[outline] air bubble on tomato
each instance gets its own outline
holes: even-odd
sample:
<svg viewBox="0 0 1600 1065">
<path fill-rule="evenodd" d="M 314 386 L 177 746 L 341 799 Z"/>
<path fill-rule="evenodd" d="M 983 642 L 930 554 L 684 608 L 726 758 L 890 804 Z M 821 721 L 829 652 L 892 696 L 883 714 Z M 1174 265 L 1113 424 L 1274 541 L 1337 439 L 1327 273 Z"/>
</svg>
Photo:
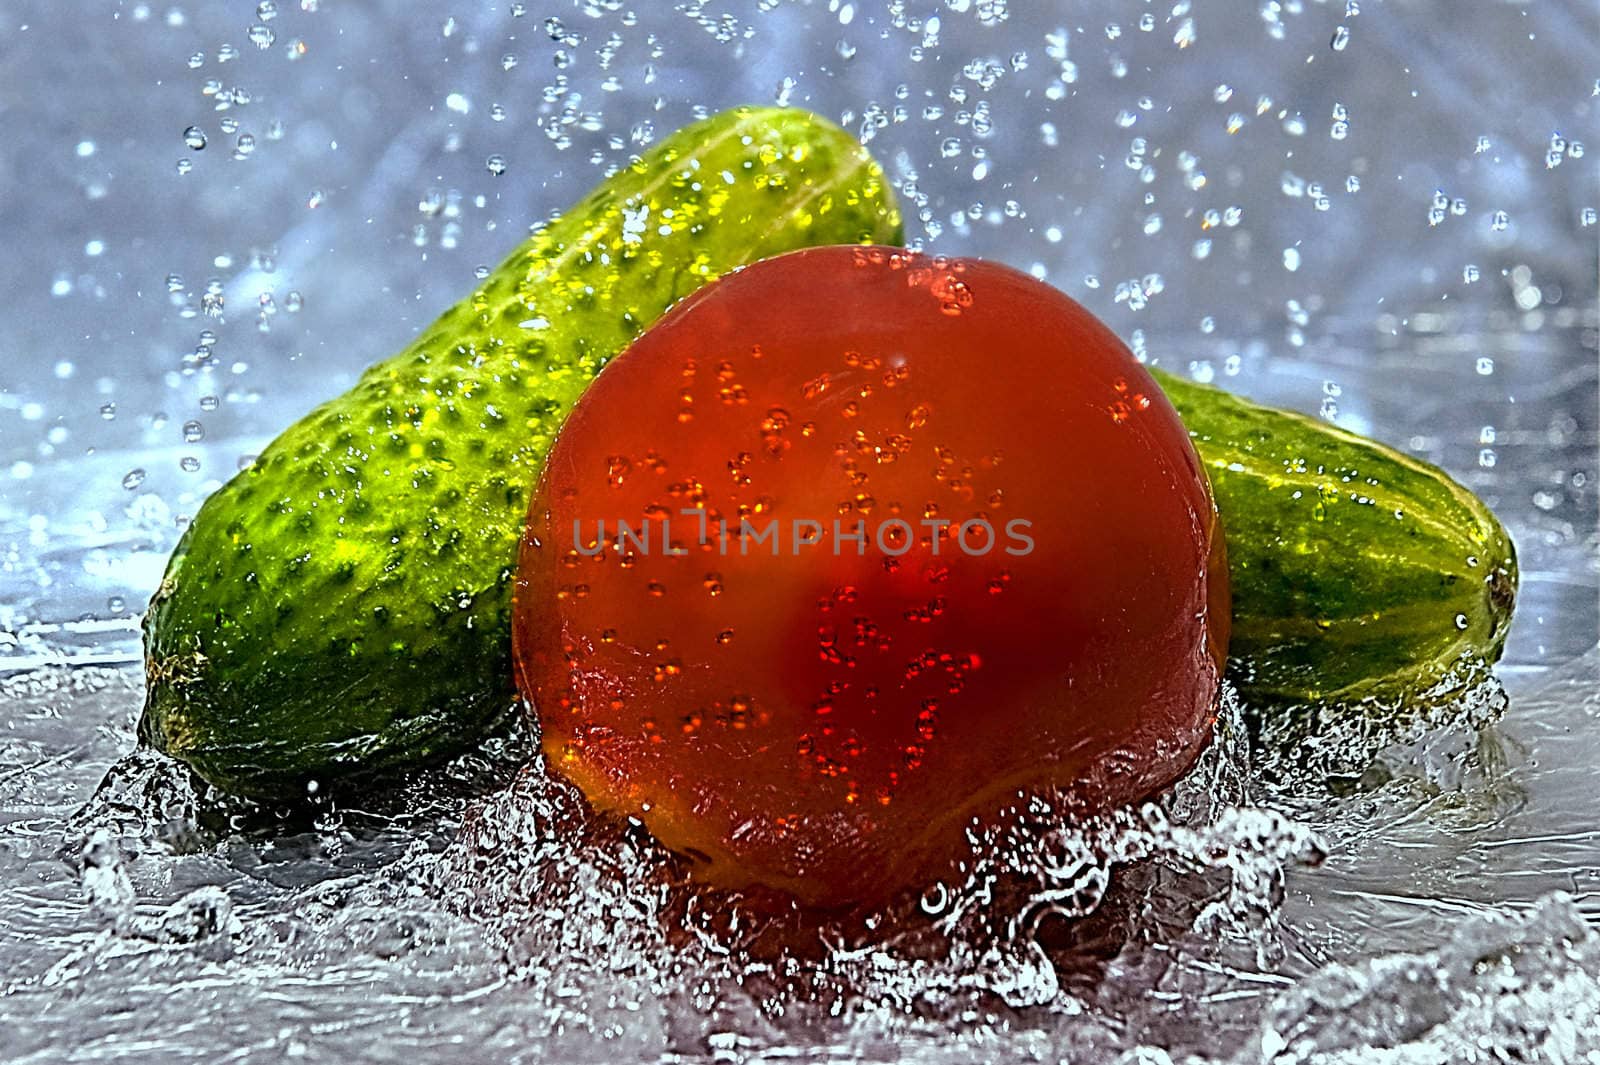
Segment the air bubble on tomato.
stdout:
<svg viewBox="0 0 1600 1065">
<path fill-rule="evenodd" d="M 871 906 L 925 886 L 960 855 L 967 826 L 1030 791 L 1047 791 L 1086 812 L 1137 800 L 1171 783 L 1191 765 L 1210 733 L 1229 620 L 1222 538 L 1203 471 L 1176 414 L 1125 345 L 1078 304 L 1037 280 L 1001 265 L 869 246 L 808 249 L 758 263 L 707 286 L 673 310 L 600 374 L 558 435 L 532 505 L 519 566 L 514 629 L 518 681 L 537 714 L 550 767 L 579 785 L 597 810 L 638 818 L 708 884 L 773 886 L 816 906 Z"/>
</svg>

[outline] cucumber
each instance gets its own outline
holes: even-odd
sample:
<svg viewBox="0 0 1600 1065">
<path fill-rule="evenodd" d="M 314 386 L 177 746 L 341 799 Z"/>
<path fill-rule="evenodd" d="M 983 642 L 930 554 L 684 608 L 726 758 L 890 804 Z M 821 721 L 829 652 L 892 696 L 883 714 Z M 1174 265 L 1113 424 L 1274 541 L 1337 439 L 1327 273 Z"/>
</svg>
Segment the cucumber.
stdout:
<svg viewBox="0 0 1600 1065">
<path fill-rule="evenodd" d="M 263 798 L 303 793 L 308 784 L 372 779 L 467 750 L 500 722 L 516 702 L 510 654 L 511 581 L 530 487 L 556 430 L 592 377 L 673 303 L 716 276 L 747 262 L 811 244 L 900 242 L 899 214 L 880 168 L 851 136 L 816 115 L 789 109 L 742 108 L 690 125 L 602 184 L 560 219 L 534 233 L 472 295 L 445 313 L 401 353 L 368 369 L 352 390 L 314 410 L 271 443 L 256 461 L 206 501 L 178 545 L 144 621 L 148 690 L 139 735 L 225 790 Z"/>
<path fill-rule="evenodd" d="M 1234 610 L 1228 669 L 1248 702 L 1271 705 L 1413 700 L 1457 675 L 1497 661 L 1504 647 L 1518 582 L 1514 545 L 1505 529 L 1480 499 L 1432 465 L 1305 415 L 1266 407 L 1154 369 L 1158 381 L 1187 427 L 1212 483 L 1225 537 Z"/>
</svg>

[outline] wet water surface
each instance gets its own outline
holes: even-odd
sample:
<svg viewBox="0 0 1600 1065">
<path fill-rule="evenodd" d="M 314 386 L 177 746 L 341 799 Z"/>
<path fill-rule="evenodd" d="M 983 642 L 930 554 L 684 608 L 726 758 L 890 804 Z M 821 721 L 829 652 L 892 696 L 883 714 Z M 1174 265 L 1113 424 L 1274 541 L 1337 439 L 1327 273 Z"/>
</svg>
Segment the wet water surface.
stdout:
<svg viewBox="0 0 1600 1065">
<path fill-rule="evenodd" d="M 492 5 L 419 15 L 412 4 L 280 2 L 275 5 L 109 5 L 81 19 L 45 2 L 0 7 L 0 180 L 6 302 L 0 347 L 0 1059 L 593 1061 L 1592 1062 L 1600 1055 L 1600 833 L 1594 800 L 1600 721 L 1600 569 L 1596 552 L 1597 348 L 1594 102 L 1600 57 L 1578 5 L 1492 6 L 1464 20 L 1446 3 L 1079 4 L 1069 17 L 1016 2 Z M 431 321 L 542 217 L 699 109 L 780 99 L 839 118 L 883 160 L 907 208 L 907 239 L 940 252 L 994 256 L 1044 277 L 1103 317 L 1146 360 L 1368 433 L 1445 467 L 1493 505 L 1518 543 L 1523 585 L 1505 660 L 1461 694 L 1392 729 L 1351 714 L 1308 736 L 1273 726 L 1251 741 L 1252 710 L 1229 696 L 1214 744 L 1188 779 L 1147 807 L 1084 824 L 1034 800 L 974 837 L 970 877 L 934 885 L 867 928 L 820 922 L 762 900 L 702 894 L 643 832 L 593 821 L 518 733 L 382 794 L 276 812 L 213 796 L 162 756 L 132 751 L 143 686 L 137 623 L 177 535 L 202 498 L 277 431 Z"/>
</svg>

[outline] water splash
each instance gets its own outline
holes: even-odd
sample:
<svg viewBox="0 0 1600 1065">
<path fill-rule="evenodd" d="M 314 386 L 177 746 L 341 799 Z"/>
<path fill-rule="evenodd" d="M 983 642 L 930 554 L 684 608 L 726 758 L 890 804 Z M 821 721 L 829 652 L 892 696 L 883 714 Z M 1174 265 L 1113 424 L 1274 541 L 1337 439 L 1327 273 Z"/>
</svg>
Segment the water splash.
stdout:
<svg viewBox="0 0 1600 1065">
<path fill-rule="evenodd" d="M 1273 811 L 1247 806 L 1244 730 L 1237 701 L 1228 693 L 1214 742 L 1193 771 L 1167 794 L 1138 808 L 1085 818 L 1052 796 L 1023 797 L 968 833 L 968 853 L 950 878 L 878 912 L 850 919 L 808 914 L 773 894 L 702 889 L 689 882 L 685 863 L 656 844 L 639 826 L 595 818 L 574 790 L 534 762 L 506 789 L 469 812 L 460 838 L 427 875 L 456 910 L 486 924 L 518 963 L 520 976 L 547 989 L 624 973 L 658 993 L 693 995 L 696 987 L 738 988 L 762 1013 L 799 1020 L 861 1013 L 951 1022 L 990 1003 L 1012 1010 L 1061 1002 L 1065 985 L 1082 982 L 1103 966 L 1082 951 L 1074 921 L 1096 914 L 1115 896 L 1115 911 L 1097 927 L 1120 925 L 1123 943 L 1154 936 L 1154 927 L 1165 922 L 1211 939 L 1234 937 L 1249 941 L 1256 956 L 1269 957 L 1285 864 L 1319 862 L 1325 848 L 1313 831 Z"/>
</svg>

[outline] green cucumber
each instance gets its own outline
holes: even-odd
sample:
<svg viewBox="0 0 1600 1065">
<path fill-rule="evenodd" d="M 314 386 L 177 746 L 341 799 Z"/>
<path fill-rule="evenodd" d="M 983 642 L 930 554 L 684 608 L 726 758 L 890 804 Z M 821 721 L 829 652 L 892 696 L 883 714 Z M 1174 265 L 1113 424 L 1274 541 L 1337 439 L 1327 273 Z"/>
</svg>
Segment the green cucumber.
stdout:
<svg viewBox="0 0 1600 1065">
<path fill-rule="evenodd" d="M 1182 418 L 1210 477 L 1225 536 L 1233 601 L 1230 671 L 1248 703 L 1345 703 L 1366 700 L 1401 702 L 1420 696 L 1465 668 L 1491 665 L 1503 650 L 1515 599 L 1518 575 L 1514 547 L 1504 527 L 1480 499 L 1432 465 L 1303 414 L 1273 409 L 1156 370 L 1158 381 Z"/>
<path fill-rule="evenodd" d="M 205 501 L 172 558 L 145 620 L 148 692 L 139 735 L 226 790 L 265 797 L 301 794 L 309 783 L 369 779 L 450 756 L 476 744 L 515 704 L 509 637 L 512 577 L 529 489 L 554 434 L 591 378 L 670 306 L 706 282 L 745 263 L 811 244 L 899 243 L 900 217 L 882 171 L 853 138 L 821 118 L 799 110 L 743 107 L 692 125 L 668 138 L 523 244 L 469 297 L 445 313 L 401 353 L 370 368 L 351 391 L 319 407 L 274 440 L 251 466 Z"/>
</svg>

